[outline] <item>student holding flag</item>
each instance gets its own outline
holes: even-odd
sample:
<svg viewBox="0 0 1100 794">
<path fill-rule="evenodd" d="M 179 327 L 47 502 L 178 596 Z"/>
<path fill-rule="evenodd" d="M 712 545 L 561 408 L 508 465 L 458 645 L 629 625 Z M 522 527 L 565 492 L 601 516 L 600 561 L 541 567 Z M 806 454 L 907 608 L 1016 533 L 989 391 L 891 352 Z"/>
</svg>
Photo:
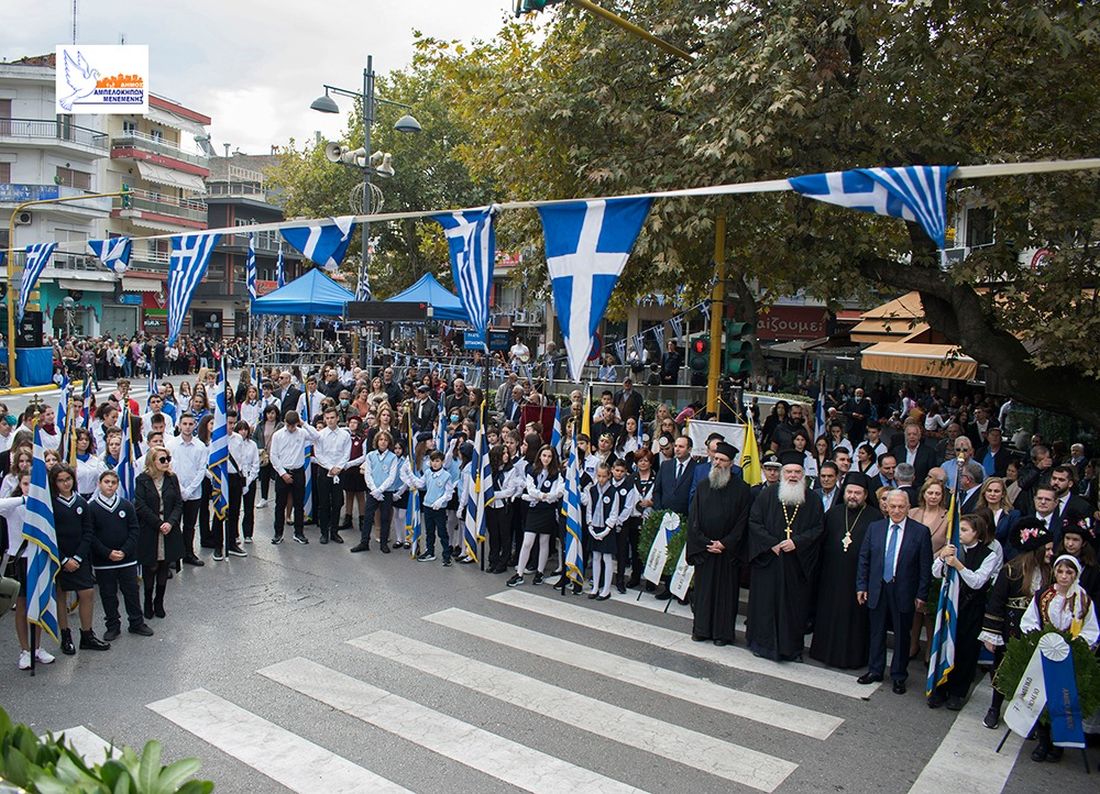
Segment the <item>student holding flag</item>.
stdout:
<svg viewBox="0 0 1100 794">
<path fill-rule="evenodd" d="M 24 524 L 27 518 L 27 496 L 30 490 L 31 475 L 26 473 L 19 476 L 16 493 L 0 497 L 0 514 L 7 526 L 7 539 L 3 559 L 9 564 L 5 574 L 14 578 L 20 583 L 15 612 L 15 622 L 17 638 L 21 649 L 18 664 L 20 670 L 30 669 L 32 665 L 28 616 L 28 565 L 32 552 L 24 538 Z M 49 664 L 55 661 L 55 657 L 40 647 L 36 647 L 34 654 L 37 663 Z"/>
<path fill-rule="evenodd" d="M 525 498 L 530 504 L 524 529 L 524 533 L 515 575 L 508 580 L 507 585 L 513 587 L 524 584 L 524 573 L 537 537 L 539 544 L 538 563 L 535 571 L 534 584 L 542 584 L 543 572 L 549 557 L 550 538 L 558 532 L 558 517 L 565 491 L 565 483 L 558 456 L 551 446 L 545 445 L 540 448 L 535 462 L 529 470 L 526 479 Z"/>
</svg>

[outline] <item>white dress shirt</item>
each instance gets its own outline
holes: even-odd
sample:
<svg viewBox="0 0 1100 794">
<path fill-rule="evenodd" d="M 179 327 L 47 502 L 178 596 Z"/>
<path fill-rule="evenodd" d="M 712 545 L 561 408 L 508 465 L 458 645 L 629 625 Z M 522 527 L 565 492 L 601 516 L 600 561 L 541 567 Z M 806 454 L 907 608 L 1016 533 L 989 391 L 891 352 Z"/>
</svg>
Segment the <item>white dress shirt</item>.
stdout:
<svg viewBox="0 0 1100 794">
<path fill-rule="evenodd" d="M 318 431 L 317 439 L 314 444 L 314 455 L 313 462 L 320 466 L 326 472 L 334 468 L 347 469 L 351 453 L 352 439 L 350 433 L 347 429 L 338 427 L 334 429 L 326 427 Z"/>
<path fill-rule="evenodd" d="M 228 463 L 229 472 L 239 474 L 245 479 L 244 491 L 248 490 L 251 485 L 258 477 L 260 466 L 258 449 L 254 441 L 244 438 L 237 432 L 229 434 L 228 441 L 229 453 L 232 459 Z"/>
<path fill-rule="evenodd" d="M 897 532 L 896 546 L 893 551 L 893 565 L 891 568 L 889 559 L 884 559 L 884 568 L 883 572 L 884 580 L 888 573 L 892 571 L 892 579 L 896 579 L 898 572 L 897 565 L 904 539 L 905 527 L 907 519 L 903 519 L 895 524 L 900 528 Z M 889 553 L 890 545 L 890 537 L 895 523 L 887 516 L 887 529 L 884 550 L 884 554 Z"/>
<path fill-rule="evenodd" d="M 238 407 L 239 418 L 248 424 L 250 428 L 254 429 L 259 421 L 263 405 L 259 399 L 253 403 L 246 401 L 241 403 Z"/>
<path fill-rule="evenodd" d="M 181 496 L 184 501 L 193 501 L 201 498 L 202 481 L 206 477 L 209 460 L 208 447 L 194 435 L 189 442 L 181 435 L 167 440 L 166 445 L 172 457 L 172 471 L 177 475 L 180 484 Z"/>
<path fill-rule="evenodd" d="M 153 416 L 157 413 L 164 419 L 164 433 L 166 438 L 174 435 L 174 422 L 171 416 L 162 411 L 160 412 L 150 412 L 146 413 L 141 416 L 142 424 L 142 438 L 144 439 L 152 429 L 151 421 Z"/>
<path fill-rule="evenodd" d="M 299 397 L 296 408 L 303 422 L 312 422 L 313 419 L 322 414 L 322 403 L 325 397 L 319 391 L 315 391 L 311 394 L 307 391 Z"/>
<path fill-rule="evenodd" d="M 286 426 L 275 432 L 267 446 L 270 462 L 277 474 L 281 476 L 289 471 L 302 468 L 305 461 L 305 449 L 308 444 L 317 440 L 318 432 L 305 423 L 300 423 L 293 432 Z"/>
</svg>

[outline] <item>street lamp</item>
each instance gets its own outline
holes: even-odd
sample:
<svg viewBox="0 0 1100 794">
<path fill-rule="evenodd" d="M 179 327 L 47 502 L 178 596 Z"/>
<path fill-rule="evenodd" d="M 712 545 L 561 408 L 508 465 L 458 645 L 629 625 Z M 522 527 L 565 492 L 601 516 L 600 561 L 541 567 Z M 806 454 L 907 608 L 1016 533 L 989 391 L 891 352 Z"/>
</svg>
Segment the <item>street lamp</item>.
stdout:
<svg viewBox="0 0 1100 794">
<path fill-rule="evenodd" d="M 360 166 L 363 171 L 363 193 L 364 215 L 370 215 L 371 191 L 371 176 L 376 173 L 380 176 L 393 176 L 392 159 L 386 154 L 381 162 L 375 162 L 375 158 L 371 156 L 371 129 L 374 122 L 374 108 L 376 101 L 412 110 L 410 105 L 375 96 L 375 76 L 372 56 L 368 55 L 366 67 L 363 72 L 363 88 L 361 93 L 326 84 L 322 85 L 325 92 L 311 103 L 310 108 L 322 113 L 339 113 L 339 107 L 330 94 L 360 99 L 362 103 L 365 160 Z M 369 280 L 368 271 L 370 258 L 369 241 L 369 222 L 363 222 L 362 227 L 362 248 L 361 263 L 356 292 L 356 301 L 368 300 Z M 400 132 L 414 133 L 422 131 L 421 124 L 411 115 L 406 113 L 394 124 L 394 129 Z"/>
<path fill-rule="evenodd" d="M 70 296 L 65 296 L 62 302 L 66 328 L 66 338 L 71 341 L 73 335 L 74 315 L 75 300 Z"/>
</svg>

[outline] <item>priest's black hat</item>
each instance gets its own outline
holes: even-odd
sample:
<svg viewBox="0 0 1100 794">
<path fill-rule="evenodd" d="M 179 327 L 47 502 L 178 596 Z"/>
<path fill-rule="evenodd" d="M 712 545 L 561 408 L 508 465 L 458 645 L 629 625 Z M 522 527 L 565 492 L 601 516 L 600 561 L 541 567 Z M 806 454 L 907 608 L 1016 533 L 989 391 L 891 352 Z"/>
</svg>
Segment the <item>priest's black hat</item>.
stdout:
<svg viewBox="0 0 1100 794">
<path fill-rule="evenodd" d="M 736 447 L 723 440 L 716 445 L 715 454 L 720 454 L 726 456 L 732 462 L 736 461 L 739 451 Z"/>
<path fill-rule="evenodd" d="M 796 465 L 804 467 L 805 463 L 805 454 L 796 450 L 790 449 L 779 452 L 779 461 L 782 466 L 792 465 Z"/>
</svg>

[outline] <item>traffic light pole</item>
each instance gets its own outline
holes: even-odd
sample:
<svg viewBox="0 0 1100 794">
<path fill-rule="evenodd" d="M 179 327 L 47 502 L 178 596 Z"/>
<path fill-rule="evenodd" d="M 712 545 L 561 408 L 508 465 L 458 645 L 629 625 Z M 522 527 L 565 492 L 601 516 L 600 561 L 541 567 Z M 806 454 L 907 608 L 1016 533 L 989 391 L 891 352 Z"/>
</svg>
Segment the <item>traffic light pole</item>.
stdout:
<svg viewBox="0 0 1100 794">
<path fill-rule="evenodd" d="M 15 291 L 15 267 L 14 258 L 16 249 L 14 237 L 15 221 L 19 213 L 30 207 L 48 204 L 55 204 L 99 198 L 127 197 L 129 190 L 116 192 L 103 193 L 35 200 L 21 203 L 14 208 L 10 216 L 7 258 L 7 279 L 8 287 L 6 295 L 7 325 L 7 360 L 9 383 L 12 388 L 20 385 L 16 376 L 16 348 L 15 344 L 16 328 L 14 295 Z"/>
<path fill-rule="evenodd" d="M 707 411 L 716 413 L 718 409 L 718 386 L 722 357 L 722 342 L 726 270 L 725 253 L 726 218 L 724 213 L 717 215 L 715 225 L 715 239 L 714 260 L 716 268 L 716 280 L 711 295 L 709 364 L 707 386 Z"/>
</svg>

